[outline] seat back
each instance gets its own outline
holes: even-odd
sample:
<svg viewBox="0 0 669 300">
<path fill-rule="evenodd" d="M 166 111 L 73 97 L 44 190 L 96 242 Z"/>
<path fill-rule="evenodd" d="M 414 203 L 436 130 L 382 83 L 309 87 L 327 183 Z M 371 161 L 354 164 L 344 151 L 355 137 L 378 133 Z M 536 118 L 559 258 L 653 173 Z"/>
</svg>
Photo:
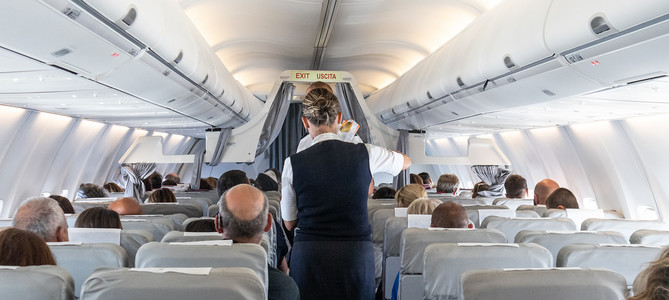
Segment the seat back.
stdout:
<svg viewBox="0 0 669 300">
<path fill-rule="evenodd" d="M 540 216 L 545 216 L 547 209 L 545 205 L 521 205 L 515 210 L 519 211 L 530 210 L 534 211 Z"/>
<path fill-rule="evenodd" d="M 502 232 L 506 236 L 509 241 L 514 241 L 517 233 L 523 230 L 543 230 L 554 231 L 559 230 L 576 231 L 577 229 L 574 223 L 571 219 L 564 218 L 546 219 L 538 219 L 532 218 L 528 219 L 522 218 L 506 218 L 493 216 L 489 216 L 481 223 L 481 228 L 487 228 L 496 229 Z"/>
<path fill-rule="evenodd" d="M 149 215 L 160 214 L 166 215 L 177 214 L 181 213 L 189 217 L 203 217 L 203 208 L 189 204 L 182 204 L 154 203 L 152 204 L 146 204 L 140 205 L 144 213 Z"/>
<path fill-rule="evenodd" d="M 127 267 L 135 267 L 135 258 L 138 251 L 141 246 L 145 244 L 153 241 L 152 235 L 148 232 L 143 230 L 122 230 L 121 235 L 120 246 L 126 250 L 127 256 Z"/>
<path fill-rule="evenodd" d="M 100 244 L 52 243 L 48 243 L 51 251 L 58 265 L 68 271 L 72 277 L 74 281 L 75 294 L 79 296 L 81 287 L 84 282 L 97 268 L 104 267 L 118 268 L 123 267 L 127 267 L 127 253 L 121 246 L 107 243 Z"/>
<path fill-rule="evenodd" d="M 281 210 L 280 202 L 277 200 L 270 199 L 272 200 L 268 200 L 268 205 L 273 208 L 274 208 L 275 211 L 273 215 L 274 219 L 277 220 L 282 221 Z"/>
<path fill-rule="evenodd" d="M 469 271 L 464 273 L 462 279 L 463 294 L 465 299 L 491 300 L 507 300 L 530 299 L 553 300 L 575 299 L 606 300 L 625 299 L 627 287 L 624 279 L 621 275 L 609 270 L 593 269 L 559 269 L 497 270 L 485 270 Z"/>
<path fill-rule="evenodd" d="M 216 189 L 212 190 L 206 191 L 188 191 L 186 192 L 174 191 L 175 197 L 181 197 L 202 198 L 206 198 L 210 200 L 211 202 L 209 203 L 215 203 L 219 200 L 218 193 Z"/>
<path fill-rule="evenodd" d="M 564 246 L 577 243 L 598 244 L 628 244 L 627 240 L 620 233 L 614 232 L 597 232 L 575 231 L 546 231 L 524 230 L 518 233 L 514 241 L 516 243 L 535 243 L 540 245 L 549 250 L 555 259 L 557 259 L 558 253 Z"/>
<path fill-rule="evenodd" d="M 142 230 L 147 231 L 151 233 L 154 241 L 161 241 L 165 234 L 171 231 L 176 230 L 175 226 L 171 226 L 164 221 L 169 221 L 168 219 L 164 219 L 160 220 L 145 218 L 127 218 L 123 217 L 125 218 L 121 218 L 121 222 L 124 229 L 133 230 Z"/>
<path fill-rule="evenodd" d="M 581 230 L 586 231 L 613 231 L 620 232 L 628 240 L 635 231 L 643 229 L 664 230 L 669 230 L 669 224 L 657 221 L 641 220 L 611 219 L 596 219 L 592 218 L 584 221 L 581 226 Z"/>
<path fill-rule="evenodd" d="M 425 283 L 425 290 L 424 299 L 457 299 L 462 297 L 460 277 L 463 273 L 470 270 L 516 268 L 550 268 L 553 263 L 553 258 L 550 252 L 541 246 L 534 244 L 466 244 L 439 243 L 429 245 L 424 251 L 424 262 L 423 279 Z"/>
<path fill-rule="evenodd" d="M 626 245 L 584 244 L 574 244 L 563 247 L 558 254 L 557 263 L 557 267 L 605 268 L 616 272 L 624 276 L 628 286 L 631 287 L 635 278 L 641 271 L 647 267 L 649 263 L 657 259 L 663 249 L 659 246 Z"/>
<path fill-rule="evenodd" d="M 217 240 L 223 240 L 222 234 L 215 232 L 189 232 L 173 231 L 169 231 L 163 238 L 160 242 L 164 243 L 177 242 L 192 242 L 196 241 Z"/>
<path fill-rule="evenodd" d="M 74 299 L 74 282 L 71 275 L 63 267 L 44 265 L 46 266 L 10 267 L 0 267 L 0 289 L 3 299 L 12 299 L 35 300 L 49 299 L 58 300 L 69 300 Z"/>
<path fill-rule="evenodd" d="M 376 210 L 376 211 L 371 219 L 372 225 L 372 239 L 375 245 L 379 245 L 383 248 L 384 235 L 386 220 L 394 216 L 394 210 L 391 208 L 380 209 Z"/>
<path fill-rule="evenodd" d="M 408 221 L 407 217 L 396 217 L 392 216 L 386 219 L 384 228 L 383 249 L 382 272 L 384 295 L 386 299 L 390 298 L 393 285 L 396 277 L 400 270 L 400 243 L 402 231 L 406 229 L 408 225 Z"/>
<path fill-rule="evenodd" d="M 533 205 L 535 200 L 531 199 L 527 199 L 507 198 L 499 198 L 494 200 L 492 204 L 495 205 L 504 205 L 508 207 L 508 208 L 512 210 L 516 210 L 519 206 L 524 205 Z"/>
<path fill-rule="evenodd" d="M 657 230 L 642 229 L 634 232 L 629 239 L 630 243 L 634 244 L 655 245 L 669 245 L 669 231 Z"/>
<path fill-rule="evenodd" d="M 176 198 L 178 204 L 186 204 L 191 205 L 197 207 L 199 207 L 202 212 L 202 216 L 208 216 L 209 212 L 208 207 L 212 204 L 210 199 L 204 198 L 178 197 L 180 198 Z"/>
</svg>

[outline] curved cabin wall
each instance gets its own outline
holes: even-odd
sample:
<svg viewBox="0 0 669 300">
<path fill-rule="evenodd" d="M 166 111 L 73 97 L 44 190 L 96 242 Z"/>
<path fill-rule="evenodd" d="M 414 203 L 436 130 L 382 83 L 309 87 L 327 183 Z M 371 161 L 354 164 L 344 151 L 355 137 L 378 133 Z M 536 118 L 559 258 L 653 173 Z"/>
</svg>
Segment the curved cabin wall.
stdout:
<svg viewBox="0 0 669 300">
<path fill-rule="evenodd" d="M 116 179 L 119 173 L 118 161 L 135 139 L 141 136 L 159 135 L 163 137 L 164 154 L 188 154 L 197 140 L 193 138 L 89 121 L 75 118 L 5 106 L 0 106 L 0 173 L 0 198 L 4 203 L 0 217 L 11 217 L 22 201 L 31 196 L 38 196 L 43 192 L 60 195 L 66 189 L 66 197 L 72 200 L 80 183 L 91 182 L 99 184 Z M 180 166 L 172 164 L 160 164 L 156 170 L 162 174 L 177 171 Z"/>
</svg>

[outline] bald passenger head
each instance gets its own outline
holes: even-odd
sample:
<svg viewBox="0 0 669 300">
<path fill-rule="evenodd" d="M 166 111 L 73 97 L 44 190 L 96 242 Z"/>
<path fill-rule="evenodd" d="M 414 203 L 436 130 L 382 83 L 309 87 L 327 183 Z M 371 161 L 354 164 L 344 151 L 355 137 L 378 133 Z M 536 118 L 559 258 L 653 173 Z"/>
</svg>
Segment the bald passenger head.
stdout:
<svg viewBox="0 0 669 300">
<path fill-rule="evenodd" d="M 554 192 L 550 194 L 546 201 L 546 208 L 561 209 L 573 208 L 578 209 L 579 207 L 577 200 L 574 194 L 569 190 L 565 188 L 557 188 Z"/>
<path fill-rule="evenodd" d="M 321 81 L 318 81 L 311 84 L 306 88 L 305 95 L 315 89 L 322 88 L 327 90 L 331 93 L 334 93 L 330 85 L 326 83 Z"/>
<path fill-rule="evenodd" d="M 138 202 L 134 198 L 128 197 L 124 197 L 116 200 L 111 203 L 108 208 L 109 209 L 114 211 L 120 215 L 142 215 L 143 213 L 142 209 Z"/>
<path fill-rule="evenodd" d="M 221 198 L 221 204 L 219 210 L 219 214 L 215 222 L 217 231 L 225 237 L 241 243 L 259 243 L 263 232 L 268 231 L 272 223 L 272 219 L 268 211 L 268 203 L 264 194 L 258 189 L 248 184 L 239 184 L 226 191 Z"/>
<path fill-rule="evenodd" d="M 472 226 L 469 222 L 465 208 L 463 206 L 452 201 L 448 201 L 441 204 L 436 207 L 432 213 L 431 223 L 431 227 L 444 228 L 472 228 Z"/>
<path fill-rule="evenodd" d="M 556 182 L 550 179 L 545 179 L 540 181 L 535 185 L 534 192 L 534 205 L 545 205 L 548 197 L 552 192 L 556 190 L 559 186 Z"/>
</svg>

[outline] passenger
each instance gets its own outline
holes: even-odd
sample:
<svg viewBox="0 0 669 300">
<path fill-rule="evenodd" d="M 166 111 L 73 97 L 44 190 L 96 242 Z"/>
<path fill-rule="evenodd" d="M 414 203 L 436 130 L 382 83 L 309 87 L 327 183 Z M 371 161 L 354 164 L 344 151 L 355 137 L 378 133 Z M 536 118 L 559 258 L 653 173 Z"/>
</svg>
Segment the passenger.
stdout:
<svg viewBox="0 0 669 300">
<path fill-rule="evenodd" d="M 632 289 L 635 295 L 628 300 L 646 300 L 669 299 L 669 248 L 665 249 L 657 260 L 653 262 L 645 269 L 639 273 L 634 281 Z"/>
<path fill-rule="evenodd" d="M 122 188 L 117 184 L 113 182 L 108 182 L 104 184 L 103 187 L 108 193 L 117 193 L 124 192 L 124 189 Z"/>
<path fill-rule="evenodd" d="M 466 210 L 463 206 L 452 201 L 447 201 L 437 206 L 432 213 L 431 224 L 430 226 L 436 228 L 473 228 L 473 224 L 470 223 L 467 215 Z"/>
<path fill-rule="evenodd" d="M 272 216 L 268 210 L 268 201 L 264 194 L 259 190 L 247 184 L 240 184 L 229 189 L 221 198 L 221 205 L 215 223 L 216 231 L 223 234 L 223 239 L 230 239 L 237 243 L 245 243 L 260 244 L 263 233 L 271 230 L 272 220 Z M 288 276 L 284 273 L 268 265 L 268 299 L 284 300 L 299 299 L 300 297 L 299 291 L 293 279 Z"/>
<path fill-rule="evenodd" d="M 546 201 L 546 207 L 550 209 L 560 209 L 564 210 L 568 208 L 574 208 L 578 209 L 579 207 L 577 200 L 574 194 L 569 190 L 565 188 L 557 188 L 554 192 L 550 194 Z"/>
<path fill-rule="evenodd" d="M 438 205 L 442 204 L 442 202 L 436 199 L 419 198 L 414 201 L 408 206 L 407 213 L 408 214 L 431 215 L 434 210 Z"/>
<path fill-rule="evenodd" d="M 152 184 L 150 178 L 146 177 L 148 178 L 143 179 L 142 181 L 144 185 L 145 189 L 146 192 L 150 192 L 154 189 L 152 189 Z"/>
<path fill-rule="evenodd" d="M 201 177 L 200 182 L 199 190 L 211 190 L 212 188 L 208 182 L 204 178 L 203 180 Z"/>
<path fill-rule="evenodd" d="M 163 186 L 175 186 L 178 184 L 174 181 L 169 179 L 164 180 L 161 184 Z"/>
<path fill-rule="evenodd" d="M 427 192 L 421 185 L 417 184 L 410 184 L 405 186 L 398 190 L 396 194 L 395 193 L 396 206 L 400 208 L 407 207 L 415 200 L 421 198 L 427 198 L 428 196 Z"/>
<path fill-rule="evenodd" d="M 142 215 L 143 211 L 137 200 L 135 198 L 127 197 L 123 197 L 116 200 L 109 204 L 108 209 L 112 210 L 121 215 Z"/>
<path fill-rule="evenodd" d="M 213 177 L 207 177 L 205 180 L 209 186 L 208 190 L 212 190 L 212 189 L 216 188 L 218 180 L 217 178 Z"/>
<path fill-rule="evenodd" d="M 395 197 L 396 192 L 393 188 L 387 187 L 381 187 L 374 192 L 372 196 L 372 199 L 394 199 Z"/>
<path fill-rule="evenodd" d="M 212 219 L 202 219 L 198 220 L 194 220 L 187 224 L 184 230 L 186 232 L 215 232 L 217 231 L 215 227 L 214 220 Z"/>
<path fill-rule="evenodd" d="M 297 228 L 291 258 L 290 273 L 300 289 L 301 299 L 373 299 L 375 292 L 375 276 L 374 253 L 371 237 L 371 226 L 368 219 L 367 202 L 369 187 L 373 174 L 383 172 L 394 175 L 410 166 L 410 159 L 405 155 L 372 145 L 344 142 L 337 132 L 342 120 L 338 99 L 326 89 L 313 89 L 304 99 L 302 123 L 312 139 L 313 145 L 285 160 L 282 178 L 282 216 L 288 229 Z"/>
<path fill-rule="evenodd" d="M 442 193 L 454 196 L 457 192 L 459 188 L 460 179 L 454 174 L 444 174 L 439 177 L 436 188 L 438 194 L 442 194 Z"/>
<path fill-rule="evenodd" d="M 168 174 L 164 176 L 166 177 L 163 179 L 167 180 L 171 180 L 177 183 L 177 184 L 181 183 L 180 178 L 176 173 L 168 173 Z"/>
<path fill-rule="evenodd" d="M 50 195 L 49 198 L 56 200 L 61 208 L 65 214 L 74 214 L 75 212 L 71 202 L 65 197 L 58 195 Z"/>
<path fill-rule="evenodd" d="M 55 259 L 45 241 L 40 238 L 37 234 L 29 231 L 16 228 L 7 228 L 0 231 L 0 265 L 7 266 L 18 266 L 49 265 L 56 265 Z"/>
<path fill-rule="evenodd" d="M 177 202 L 174 194 L 170 189 L 166 188 L 161 188 L 154 190 L 149 197 L 147 201 L 149 203 L 172 203 Z"/>
<path fill-rule="evenodd" d="M 152 190 L 158 189 L 162 187 L 162 180 L 163 182 L 162 176 L 161 174 L 157 172 L 153 172 L 148 178 L 151 185 Z"/>
<path fill-rule="evenodd" d="M 104 189 L 99 186 L 99 185 L 92 183 L 84 183 L 79 186 L 79 188 L 77 192 L 77 198 L 103 198 L 108 196 Z"/>
<path fill-rule="evenodd" d="M 423 185 L 426 190 L 428 189 L 432 189 L 434 186 L 433 182 L 430 177 L 430 175 L 426 172 L 422 172 L 417 175 L 420 176 L 423 182 Z"/>
<path fill-rule="evenodd" d="M 281 181 L 281 173 L 278 169 L 274 168 L 270 168 L 268 169 L 263 173 L 269 176 L 280 185 Z"/>
<path fill-rule="evenodd" d="M 68 235 L 68 226 L 63 211 L 58 204 L 50 198 L 42 197 L 33 197 L 27 199 L 19 208 L 13 220 L 13 227 L 34 232 L 46 242 L 65 242 L 69 240 Z"/>
<path fill-rule="evenodd" d="M 423 185 L 423 181 L 421 177 L 416 174 L 412 174 L 414 173 L 410 174 L 410 184 L 418 184 Z"/>
<path fill-rule="evenodd" d="M 550 179 L 545 179 L 540 181 L 535 185 L 534 192 L 534 205 L 546 205 L 546 200 L 551 193 L 556 190 L 559 186 L 556 182 Z"/>
<path fill-rule="evenodd" d="M 509 175 L 504 184 L 505 189 L 506 193 L 506 198 L 512 198 L 519 199 L 530 196 L 529 195 L 526 179 L 519 175 Z"/>
<path fill-rule="evenodd" d="M 75 224 L 75 228 L 109 228 L 122 229 L 122 224 L 118 213 L 112 210 L 101 207 L 92 207 L 83 211 L 77 218 Z"/>
<path fill-rule="evenodd" d="M 246 174 L 246 173 L 240 170 L 231 170 L 224 173 L 219 177 L 217 185 L 218 195 L 219 199 L 223 195 L 225 191 L 239 184 L 250 184 L 249 179 Z"/>
<path fill-rule="evenodd" d="M 270 177 L 270 176 L 263 173 L 260 173 L 255 180 L 259 186 L 259 189 L 265 192 L 266 191 L 277 191 L 279 190 L 279 186 L 277 182 Z"/>
<path fill-rule="evenodd" d="M 479 196 L 479 192 L 485 191 L 489 191 L 490 190 L 490 186 L 486 183 L 482 181 L 475 184 L 472 190 L 472 198 L 477 198 L 475 197 Z"/>
</svg>

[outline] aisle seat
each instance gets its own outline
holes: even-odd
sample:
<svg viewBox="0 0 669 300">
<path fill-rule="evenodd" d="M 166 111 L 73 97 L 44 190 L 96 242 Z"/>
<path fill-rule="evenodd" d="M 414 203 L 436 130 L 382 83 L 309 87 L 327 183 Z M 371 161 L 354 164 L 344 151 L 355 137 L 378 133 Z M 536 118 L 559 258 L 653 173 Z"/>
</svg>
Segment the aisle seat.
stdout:
<svg viewBox="0 0 669 300">
<path fill-rule="evenodd" d="M 582 223 L 581 230 L 586 231 L 616 231 L 622 233 L 628 240 L 634 232 L 641 229 L 664 230 L 669 230 L 669 224 L 658 221 L 644 220 L 629 220 L 625 219 L 621 220 L 617 219 L 596 219 L 587 219 Z"/>
<path fill-rule="evenodd" d="M 179 214 L 183 214 L 189 217 L 203 217 L 203 209 L 199 207 L 190 204 L 168 203 L 153 203 L 149 204 L 145 203 L 145 204 L 140 205 L 144 213 L 148 215 L 155 215 L 159 214 L 166 215 Z"/>
<path fill-rule="evenodd" d="M 552 231 L 559 230 L 576 231 L 577 229 L 574 223 L 571 219 L 563 218 L 548 219 L 542 218 L 538 219 L 532 218 L 528 219 L 522 218 L 507 218 L 494 216 L 490 216 L 481 222 L 481 228 L 490 228 L 499 230 L 506 236 L 509 241 L 514 241 L 517 233 L 523 230 L 548 230 Z"/>
<path fill-rule="evenodd" d="M 593 244 L 628 244 L 627 240 L 619 232 L 614 232 L 567 231 L 523 230 L 516 235 L 514 242 L 517 243 L 535 243 L 542 246 L 550 251 L 556 260 L 560 249 L 568 245 L 578 243 Z"/>
<path fill-rule="evenodd" d="M 631 244 L 656 245 L 669 245 L 669 231 L 663 230 L 640 229 L 634 232 L 631 236 L 629 240 Z"/>
<path fill-rule="evenodd" d="M 75 298 L 74 289 L 74 282 L 72 277 L 66 269 L 56 266 L 45 265 L 41 266 L 14 267 L 10 266 L 0 266 L 0 292 L 3 299 L 42 300 L 46 299 L 59 300 L 71 300 Z"/>
</svg>

